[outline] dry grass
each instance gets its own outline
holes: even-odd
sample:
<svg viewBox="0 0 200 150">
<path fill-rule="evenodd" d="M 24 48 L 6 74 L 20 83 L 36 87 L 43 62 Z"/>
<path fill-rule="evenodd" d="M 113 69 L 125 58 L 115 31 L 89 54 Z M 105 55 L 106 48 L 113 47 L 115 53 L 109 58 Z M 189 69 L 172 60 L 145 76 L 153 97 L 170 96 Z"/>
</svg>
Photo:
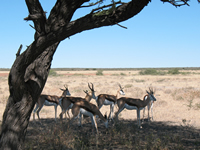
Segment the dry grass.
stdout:
<svg viewBox="0 0 200 150">
<path fill-rule="evenodd" d="M 102 122 L 98 122 L 99 131 L 100 133 L 98 136 L 92 133 L 91 121 L 89 120 L 83 123 L 83 127 L 78 127 L 76 120 L 71 127 L 67 121 L 55 123 L 54 120 L 54 107 L 44 107 L 39 116 L 42 118 L 42 126 L 37 120 L 34 124 L 31 118 L 27 133 L 25 144 L 25 149 L 63 149 L 145 149 L 200 149 L 200 119 L 199 115 L 200 107 L 200 75 L 199 70 L 187 71 L 192 73 L 173 75 L 139 75 L 139 70 L 131 70 L 103 71 L 103 75 L 96 75 L 97 70 L 84 70 L 80 71 L 57 71 L 57 75 L 51 76 L 48 79 L 44 89 L 42 93 L 56 95 L 61 95 L 59 88 L 62 88 L 64 84 L 68 85 L 70 92 L 73 96 L 79 96 L 84 97 L 85 93 L 82 91 L 88 89 L 87 82 L 93 82 L 96 93 L 96 96 L 101 93 L 116 94 L 119 82 L 124 88 L 127 97 L 136 97 L 142 99 L 147 89 L 151 86 L 156 89 L 155 97 L 158 99 L 154 104 L 154 121 L 149 123 L 146 121 L 142 124 L 143 128 L 139 130 L 136 123 L 136 110 L 124 110 L 119 117 L 120 118 L 119 122 L 110 122 L 108 130 L 105 128 Z M 0 77 L 0 112 L 2 116 L 9 93 L 7 81 L 7 76 Z M 102 114 L 109 113 L 109 106 L 103 106 L 101 110 Z M 58 106 L 58 116 L 61 111 Z M 95 104 L 97 103 L 94 100 L 90 101 Z M 115 106 L 115 111 L 118 109 Z M 143 116 L 141 112 L 141 117 Z"/>
<path fill-rule="evenodd" d="M 42 124 L 30 122 L 29 129 L 27 133 L 27 137 L 25 143 L 25 149 L 40 150 L 40 149 L 57 150 L 75 149 L 79 150 L 96 149 L 102 150 L 103 149 L 116 149 L 114 150 L 131 149 L 141 150 L 145 149 L 152 150 L 183 149 L 200 149 L 200 141 L 199 130 L 194 128 L 187 125 L 177 126 L 171 126 L 166 123 L 162 122 L 151 122 L 150 124 L 146 122 L 143 123 L 143 128 L 139 130 L 136 125 L 136 121 L 130 120 L 121 120 L 118 122 L 113 123 L 109 122 L 109 127 L 110 128 L 106 129 L 101 122 L 98 122 L 100 133 L 98 134 L 93 134 L 90 122 L 88 123 L 84 123 L 82 127 L 78 127 L 75 121 L 71 126 L 67 121 L 55 123 L 53 119 L 43 119 Z"/>
</svg>

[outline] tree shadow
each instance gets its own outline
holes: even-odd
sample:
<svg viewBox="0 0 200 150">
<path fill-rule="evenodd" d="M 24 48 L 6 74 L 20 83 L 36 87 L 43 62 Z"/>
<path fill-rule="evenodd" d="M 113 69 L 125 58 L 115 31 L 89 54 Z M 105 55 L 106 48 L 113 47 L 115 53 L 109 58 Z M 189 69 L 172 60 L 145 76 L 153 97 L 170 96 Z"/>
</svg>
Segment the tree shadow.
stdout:
<svg viewBox="0 0 200 150">
<path fill-rule="evenodd" d="M 82 124 L 82 127 L 79 127 L 76 121 L 71 124 L 66 120 L 55 122 L 53 117 L 46 119 L 42 119 L 40 124 L 37 120 L 36 122 L 31 121 L 28 128 L 25 143 L 25 148 L 30 149 L 200 149 L 200 129 L 197 129 L 191 126 L 185 125 L 184 126 L 170 125 L 169 122 L 155 122 L 157 121 L 150 122 L 144 121 L 142 125 L 142 129 L 138 129 L 137 126 L 136 120 L 121 120 L 113 122 L 109 122 L 109 127 L 107 130 L 104 125 L 101 121 L 98 121 L 98 126 L 99 134 L 96 134 L 93 129 L 89 118 L 86 118 Z"/>
</svg>

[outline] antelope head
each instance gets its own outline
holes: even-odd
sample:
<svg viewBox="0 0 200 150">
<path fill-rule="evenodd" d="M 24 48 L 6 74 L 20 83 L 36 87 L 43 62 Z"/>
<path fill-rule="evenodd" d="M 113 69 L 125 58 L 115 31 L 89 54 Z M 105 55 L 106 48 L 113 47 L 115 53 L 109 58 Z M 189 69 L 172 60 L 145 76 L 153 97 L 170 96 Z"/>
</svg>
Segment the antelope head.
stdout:
<svg viewBox="0 0 200 150">
<path fill-rule="evenodd" d="M 65 89 L 61 89 L 61 88 L 59 89 L 63 91 L 62 96 L 62 97 L 66 97 L 64 96 L 68 95 L 70 96 L 71 95 L 68 89 L 68 86 L 66 85 L 64 85 Z"/>
<path fill-rule="evenodd" d="M 149 87 L 149 93 L 146 89 L 146 91 L 152 101 L 156 101 L 156 98 L 154 96 L 155 91 L 152 90 L 154 89 Z"/>
<path fill-rule="evenodd" d="M 88 86 L 91 91 L 92 95 L 92 98 L 95 99 L 96 99 L 94 88 L 94 86 L 91 82 L 90 84 L 88 82 Z M 90 86 L 91 83 L 92 87 Z"/>
<path fill-rule="evenodd" d="M 125 92 L 123 91 L 124 87 L 123 89 L 120 84 L 118 84 L 120 89 L 119 88 L 119 92 L 121 95 L 125 95 Z"/>
</svg>

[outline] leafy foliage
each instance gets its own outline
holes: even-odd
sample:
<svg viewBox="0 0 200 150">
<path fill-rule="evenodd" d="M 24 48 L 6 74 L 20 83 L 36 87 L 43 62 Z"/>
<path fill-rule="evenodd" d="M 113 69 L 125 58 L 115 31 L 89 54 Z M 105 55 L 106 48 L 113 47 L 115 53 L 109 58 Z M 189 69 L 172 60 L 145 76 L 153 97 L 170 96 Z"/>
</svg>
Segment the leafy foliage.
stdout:
<svg viewBox="0 0 200 150">
<path fill-rule="evenodd" d="M 57 76 L 58 75 L 57 72 L 51 69 L 49 72 L 49 76 Z"/>
<path fill-rule="evenodd" d="M 96 75 L 103 75 L 103 70 L 97 70 Z"/>
<path fill-rule="evenodd" d="M 173 75 L 177 74 L 181 74 L 180 73 L 178 68 L 172 68 L 174 69 L 170 69 L 168 72 L 168 74 L 173 74 Z"/>
<path fill-rule="evenodd" d="M 157 69 L 151 68 L 147 68 L 149 69 L 142 70 L 138 73 L 141 75 L 163 75 L 166 73 L 164 72 L 155 70 Z"/>
</svg>

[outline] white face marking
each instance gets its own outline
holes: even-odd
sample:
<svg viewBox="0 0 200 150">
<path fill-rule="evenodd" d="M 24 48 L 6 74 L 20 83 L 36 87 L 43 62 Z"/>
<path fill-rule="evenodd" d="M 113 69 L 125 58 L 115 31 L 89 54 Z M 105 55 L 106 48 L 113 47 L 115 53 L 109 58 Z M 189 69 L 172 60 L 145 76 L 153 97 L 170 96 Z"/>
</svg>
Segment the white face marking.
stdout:
<svg viewBox="0 0 200 150">
<path fill-rule="evenodd" d="M 156 101 L 156 97 L 155 99 L 154 95 L 151 94 L 149 95 L 151 100 L 154 101 Z"/>
<path fill-rule="evenodd" d="M 120 94 L 123 95 L 125 95 L 125 92 L 122 90 L 120 90 Z"/>
</svg>

